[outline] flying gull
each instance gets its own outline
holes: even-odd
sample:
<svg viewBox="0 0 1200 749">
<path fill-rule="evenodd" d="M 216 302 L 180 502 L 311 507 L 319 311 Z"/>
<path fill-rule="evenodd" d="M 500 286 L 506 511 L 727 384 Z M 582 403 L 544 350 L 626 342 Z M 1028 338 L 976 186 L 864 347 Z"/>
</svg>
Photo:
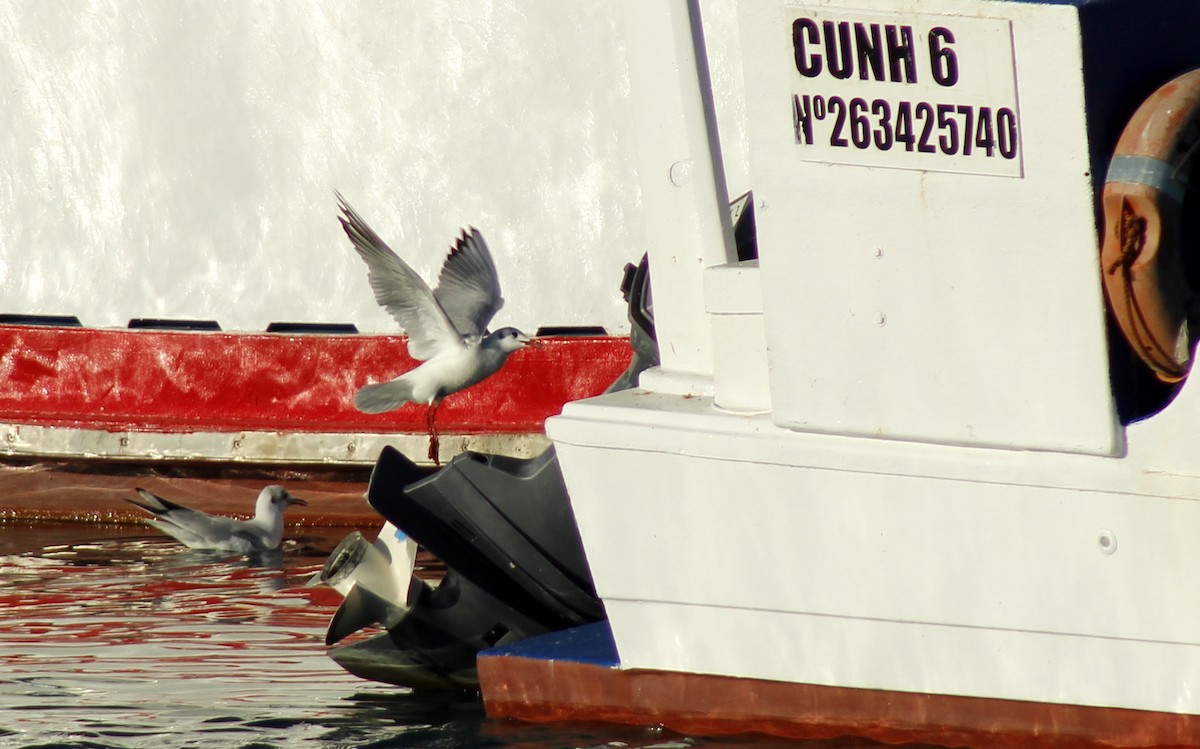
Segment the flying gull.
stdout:
<svg viewBox="0 0 1200 749">
<path fill-rule="evenodd" d="M 305 501 L 289 494 L 282 486 L 271 485 L 264 488 L 259 494 L 253 519 L 247 521 L 212 515 L 169 501 L 142 488 L 135 489 L 145 502 L 127 498 L 125 500 L 153 515 L 146 522 L 180 541 L 190 548 L 220 550 L 244 553 L 277 549 L 281 543 L 283 532 L 283 511 L 291 505 L 307 505 Z"/>
<path fill-rule="evenodd" d="M 408 353 L 421 364 L 389 382 L 365 385 L 355 394 L 354 405 L 361 411 L 374 414 L 393 410 L 409 402 L 426 405 L 426 423 L 430 438 L 429 458 L 438 463 L 438 438 L 434 420 L 442 398 L 478 383 L 499 370 L 511 353 L 532 342 L 531 337 L 510 326 L 489 333 L 486 326 L 503 304 L 496 267 L 482 234 L 476 229 L 463 230 L 443 264 L 434 290 L 376 234 L 370 226 L 352 209 L 341 194 L 337 192 L 341 223 L 354 248 L 369 267 L 369 280 L 377 302 L 388 311 L 408 335 Z"/>
</svg>

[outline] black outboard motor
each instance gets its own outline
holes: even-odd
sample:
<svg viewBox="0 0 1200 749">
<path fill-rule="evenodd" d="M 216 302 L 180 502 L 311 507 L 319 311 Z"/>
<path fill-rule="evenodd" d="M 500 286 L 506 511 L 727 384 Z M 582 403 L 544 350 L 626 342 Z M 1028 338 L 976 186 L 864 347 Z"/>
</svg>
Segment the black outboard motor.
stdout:
<svg viewBox="0 0 1200 749">
<path fill-rule="evenodd" d="M 370 481 L 367 500 L 383 517 L 446 563 L 449 572 L 437 587 L 415 579 L 406 614 L 381 635 L 330 650 L 329 655 L 350 672 L 366 678 L 418 688 L 476 688 L 475 657 L 480 650 L 535 635 L 604 619 L 603 607 L 595 592 L 553 447 L 529 461 L 468 452 L 459 455 L 438 472 L 427 476 L 400 452 L 388 446 L 381 452 Z M 335 635 L 336 616 L 328 639 L 335 641 L 348 633 L 340 629 Z"/>
<path fill-rule="evenodd" d="M 596 595 L 553 446 L 536 458 L 526 460 L 468 452 L 456 456 L 440 471 L 416 482 L 397 487 L 393 479 L 411 474 L 412 462 L 394 448 L 385 447 L 377 461 L 368 492 L 368 501 L 383 517 L 397 526 L 453 569 L 517 611 L 551 630 L 603 619 L 603 609 Z"/>
<path fill-rule="evenodd" d="M 480 650 L 548 632 L 546 628 L 515 611 L 450 568 L 436 588 L 414 577 L 416 592 L 410 600 L 407 615 L 385 632 L 370 638 L 331 649 L 328 655 L 348 671 L 363 678 L 419 689 L 473 690 L 479 688 L 474 659 Z"/>
</svg>

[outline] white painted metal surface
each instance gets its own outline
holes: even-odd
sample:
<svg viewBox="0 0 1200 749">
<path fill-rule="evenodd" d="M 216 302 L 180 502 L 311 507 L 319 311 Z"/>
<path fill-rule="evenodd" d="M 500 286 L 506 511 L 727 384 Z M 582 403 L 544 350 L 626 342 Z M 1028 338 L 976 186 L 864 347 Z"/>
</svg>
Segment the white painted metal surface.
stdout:
<svg viewBox="0 0 1200 749">
<path fill-rule="evenodd" d="M 717 126 L 705 58 L 697 58 L 693 29 L 701 26 L 698 4 L 682 0 L 651 3 L 629 0 L 623 4 L 631 78 L 632 110 L 638 136 L 636 144 L 654 301 L 655 324 L 660 339 L 670 343 L 660 347 L 661 371 L 643 374 L 643 384 L 656 389 L 692 393 L 711 390 L 712 344 L 705 316 L 702 278 L 705 267 L 736 260 L 721 153 L 715 131 Z"/>
<path fill-rule="evenodd" d="M 713 375 L 713 401 L 715 407 L 738 412 L 767 412 L 771 407 L 766 339 L 763 319 L 761 285 L 758 260 L 711 266 L 704 273 L 704 297 L 713 339 L 714 370 Z"/>
<path fill-rule="evenodd" d="M 1034 451 L 1013 451 L 801 433 L 776 427 L 768 418 L 717 413 L 709 400 L 631 392 L 572 404 L 547 426 L 557 448 L 596 584 L 607 608 L 623 667 L 665 669 L 858 687 L 1200 712 L 1200 581 L 1187 572 L 1200 564 L 1200 549 L 1189 539 L 1200 518 L 1200 471 L 1158 471 L 1143 451 L 1126 459 Z"/>
<path fill-rule="evenodd" d="M 616 3 L 517 2 L 395 4 L 378 0 L 263 3 L 217 0 L 46 3 L 0 1 L 0 159 L 6 167 L 0 194 L 0 313 L 77 314 L 86 326 L 124 326 L 131 317 L 216 318 L 226 330 L 261 330 L 271 321 L 352 322 L 365 332 L 394 332 L 395 324 L 374 302 L 362 268 L 336 222 L 333 190 L 339 189 L 424 278 L 434 276 L 459 228 L 479 226 L 493 248 L 508 302 L 496 322 L 532 330 L 541 325 L 602 325 L 615 333 L 629 328 L 618 289 L 623 265 L 644 252 L 629 110 L 628 76 Z"/>
<path fill-rule="evenodd" d="M 797 5 L 741 3 L 752 175 L 761 205 L 758 225 L 775 418 L 778 424 L 802 430 L 942 442 L 1113 454 L 1121 449 L 1110 390 L 1097 252 L 1098 247 L 1076 8 L 1057 4 L 930 0 L 914 12 L 910 3 L 870 0 L 853 4 L 818 0 Z M 880 25 L 880 36 L 912 34 L 912 83 L 893 79 L 888 56 L 882 81 L 854 55 L 855 72 L 846 80 L 836 78 L 828 63 L 810 78 L 799 70 L 815 66 L 815 52 L 796 41 L 846 32 L 856 40 L 858 25 Z M 813 143 L 797 143 L 794 97 L 806 98 Z M 970 118 L 976 131 L 974 152 L 964 156 L 965 142 L 949 143 Z M 897 141 L 906 111 L 912 113 L 912 152 Z M 934 79 L 953 64 L 956 83 L 943 86 Z M 826 118 L 818 117 L 817 100 L 825 102 Z M 878 145 L 891 132 L 890 150 Z"/>
</svg>

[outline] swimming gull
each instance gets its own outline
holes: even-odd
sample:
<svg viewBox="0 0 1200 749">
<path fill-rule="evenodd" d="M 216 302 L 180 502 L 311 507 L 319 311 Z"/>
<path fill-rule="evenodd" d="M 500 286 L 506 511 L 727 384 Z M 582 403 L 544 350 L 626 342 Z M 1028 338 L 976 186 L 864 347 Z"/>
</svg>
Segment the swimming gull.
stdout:
<svg viewBox="0 0 1200 749">
<path fill-rule="evenodd" d="M 338 218 L 355 249 L 367 264 L 369 281 L 377 302 L 386 309 L 407 333 L 409 355 L 423 363 L 389 382 L 369 384 L 358 390 L 353 405 L 365 413 L 382 413 L 412 402 L 426 405 L 426 425 L 430 435 L 429 458 L 438 463 L 438 437 L 434 421 L 442 398 L 476 384 L 499 370 L 511 353 L 534 341 L 515 327 L 505 327 L 489 333 L 486 326 L 503 304 L 498 276 L 493 259 L 481 233 L 473 227 L 463 231 L 444 262 L 439 275 L 437 288 L 433 289 L 384 242 L 349 205 L 340 193 L 335 193 L 343 215 Z"/>
<path fill-rule="evenodd" d="M 244 553 L 277 549 L 281 543 L 283 532 L 283 511 L 291 505 L 306 505 L 307 501 L 291 496 L 281 485 L 271 485 L 264 488 L 258 496 L 254 517 L 249 521 L 213 515 L 172 502 L 141 488 L 136 489 L 144 501 L 126 498 L 131 503 L 153 515 L 145 521 L 180 541 L 190 548 L 220 550 Z"/>
</svg>

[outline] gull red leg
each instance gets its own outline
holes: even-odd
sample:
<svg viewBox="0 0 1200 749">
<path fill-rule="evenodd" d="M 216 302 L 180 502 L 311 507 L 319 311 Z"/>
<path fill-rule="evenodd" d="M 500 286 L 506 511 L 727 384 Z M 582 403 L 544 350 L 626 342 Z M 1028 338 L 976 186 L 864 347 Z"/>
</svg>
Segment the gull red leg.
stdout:
<svg viewBox="0 0 1200 749">
<path fill-rule="evenodd" d="M 428 458 L 433 461 L 435 466 L 440 466 L 439 453 L 439 440 L 435 423 L 436 414 L 439 404 L 436 402 L 428 406 L 426 415 L 427 429 L 430 437 L 428 453 Z"/>
</svg>

